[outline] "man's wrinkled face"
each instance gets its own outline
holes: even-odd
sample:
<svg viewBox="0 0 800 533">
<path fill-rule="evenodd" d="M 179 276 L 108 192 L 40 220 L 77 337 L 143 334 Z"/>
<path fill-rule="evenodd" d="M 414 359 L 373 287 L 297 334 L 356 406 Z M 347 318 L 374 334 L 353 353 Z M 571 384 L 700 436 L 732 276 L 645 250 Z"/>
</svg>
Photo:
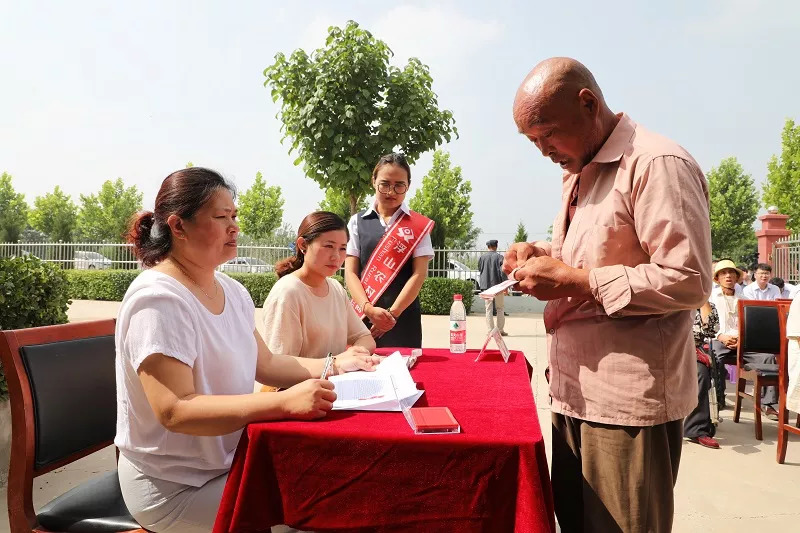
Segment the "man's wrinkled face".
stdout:
<svg viewBox="0 0 800 533">
<path fill-rule="evenodd" d="M 737 271 L 733 269 L 725 269 L 718 273 L 717 277 L 717 281 L 721 287 L 728 289 L 733 289 L 739 278 L 739 275 Z"/>
<path fill-rule="evenodd" d="M 528 120 L 531 114 L 519 111 L 515 104 L 515 117 L 518 117 L 518 129 L 538 148 L 542 155 L 550 159 L 564 170 L 571 173 L 579 173 L 585 165 L 589 163 L 599 148 L 597 144 L 599 126 L 597 122 L 596 101 L 587 102 L 576 94 L 574 98 L 561 97 L 534 107 L 536 121 Z"/>
</svg>

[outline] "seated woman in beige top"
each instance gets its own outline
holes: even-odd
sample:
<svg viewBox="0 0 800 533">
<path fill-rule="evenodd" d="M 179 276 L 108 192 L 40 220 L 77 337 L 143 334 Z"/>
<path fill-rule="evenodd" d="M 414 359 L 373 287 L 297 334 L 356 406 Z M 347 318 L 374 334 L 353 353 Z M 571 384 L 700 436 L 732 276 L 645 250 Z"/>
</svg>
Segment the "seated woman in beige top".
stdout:
<svg viewBox="0 0 800 533">
<path fill-rule="evenodd" d="M 346 351 L 361 354 L 368 354 L 374 351 L 376 344 L 368 329 L 356 314 L 342 285 L 338 281 L 328 278 L 341 268 L 346 255 L 346 246 L 349 238 L 346 223 L 335 213 L 319 211 L 306 216 L 299 227 L 295 255 L 276 265 L 276 272 L 279 278 L 264 303 L 264 339 L 272 352 L 312 358 L 325 357 L 328 353 L 339 354 Z"/>
</svg>

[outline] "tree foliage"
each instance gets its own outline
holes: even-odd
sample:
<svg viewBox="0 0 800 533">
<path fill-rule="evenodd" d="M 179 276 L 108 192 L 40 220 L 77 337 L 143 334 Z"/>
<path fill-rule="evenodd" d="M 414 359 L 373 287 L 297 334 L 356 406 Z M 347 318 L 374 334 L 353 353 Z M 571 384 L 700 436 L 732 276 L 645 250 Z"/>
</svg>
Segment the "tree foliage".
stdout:
<svg viewBox="0 0 800 533">
<path fill-rule="evenodd" d="M 76 235 L 79 239 L 87 241 L 99 241 L 106 240 L 116 242 L 122 239 L 134 214 L 142 208 L 142 194 L 135 185 L 126 188 L 121 178 L 114 181 L 108 180 L 104 182 L 98 194 L 80 195 L 80 206 L 77 219 Z"/>
<path fill-rule="evenodd" d="M 756 240 L 753 226 L 759 207 L 759 203 L 753 180 L 749 174 L 745 174 L 743 169 L 735 157 L 730 157 L 721 161 L 718 167 L 712 168 L 707 174 L 710 203 L 710 218 L 713 256 L 717 258 L 729 257 L 740 263 L 751 253 L 756 244 Z"/>
<path fill-rule="evenodd" d="M 30 215 L 30 225 L 35 229 L 47 235 L 50 240 L 71 241 L 77 222 L 77 207 L 68 195 L 63 192 L 57 185 L 52 192 L 34 199 L 34 208 Z"/>
<path fill-rule="evenodd" d="M 773 155 L 768 164 L 768 172 L 766 180 L 763 186 L 763 200 L 765 206 L 777 206 L 782 214 L 790 215 L 787 225 L 793 232 L 800 232 L 800 125 L 796 126 L 793 120 L 787 120 L 781 135 L 782 141 L 782 150 L 780 159 Z"/>
<path fill-rule="evenodd" d="M 11 182 L 12 178 L 10 174 L 3 172 L 0 176 L 0 242 L 16 242 L 27 225 L 29 207 L 25 201 L 24 194 L 15 191 Z"/>
<path fill-rule="evenodd" d="M 470 181 L 463 179 L 461 166 L 451 167 L 450 155 L 438 149 L 434 154 L 432 168 L 423 179 L 421 188 L 417 190 L 409 205 L 411 209 L 423 214 L 436 222 L 431 236 L 434 248 L 472 248 L 481 229 L 474 227 L 470 196 L 472 189 Z"/>
<path fill-rule="evenodd" d="M 403 68 L 390 65 L 391 50 L 386 43 L 376 38 L 353 21 L 349 21 L 344 28 L 330 26 L 325 46 L 309 54 L 301 49 L 294 51 L 288 59 L 283 53 L 276 54 L 274 63 L 265 69 L 265 87 L 270 87 L 273 101 L 281 100 L 280 116 L 284 138 L 291 141 L 290 151 L 298 154 L 295 165 L 303 164 L 305 174 L 316 181 L 323 189 L 337 189 L 349 197 L 351 214 L 356 212 L 359 200 L 370 192 L 371 170 L 381 155 L 400 149 L 412 165 L 419 156 L 457 135 L 452 112 L 438 109 L 437 95 L 432 91 L 432 79 L 428 67 L 416 58 L 411 58 Z"/>
<path fill-rule="evenodd" d="M 517 227 L 516 233 L 514 237 L 514 243 L 521 242 L 528 242 L 528 233 L 521 219 Z"/>
<path fill-rule="evenodd" d="M 280 186 L 267 186 L 261 172 L 257 172 L 253 186 L 240 196 L 239 207 L 239 220 L 241 231 L 256 240 L 263 240 L 271 237 L 274 231 L 280 227 L 283 217 L 283 207 L 285 202 L 282 196 L 282 192 Z"/>
<path fill-rule="evenodd" d="M 351 217 L 350 199 L 348 195 L 330 187 L 325 192 L 325 196 L 319 205 L 319 209 L 325 211 L 329 211 L 337 214 L 346 221 Z M 362 197 L 358 202 L 356 206 L 356 212 L 366 209 L 367 205 L 366 197 Z"/>
</svg>

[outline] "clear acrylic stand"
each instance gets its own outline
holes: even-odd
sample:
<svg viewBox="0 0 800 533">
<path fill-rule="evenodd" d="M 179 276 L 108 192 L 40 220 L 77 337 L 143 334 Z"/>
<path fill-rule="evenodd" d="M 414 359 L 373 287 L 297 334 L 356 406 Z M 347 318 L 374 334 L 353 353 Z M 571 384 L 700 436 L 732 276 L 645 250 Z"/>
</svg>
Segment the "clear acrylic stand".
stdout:
<svg viewBox="0 0 800 533">
<path fill-rule="evenodd" d="M 445 434 L 460 433 L 461 430 L 460 425 L 452 428 L 421 428 L 417 426 L 411 411 L 412 406 L 410 406 L 407 400 L 401 400 L 393 376 L 390 376 L 390 378 L 396 401 L 397 401 L 400 409 L 409 425 L 415 434 Z"/>
</svg>

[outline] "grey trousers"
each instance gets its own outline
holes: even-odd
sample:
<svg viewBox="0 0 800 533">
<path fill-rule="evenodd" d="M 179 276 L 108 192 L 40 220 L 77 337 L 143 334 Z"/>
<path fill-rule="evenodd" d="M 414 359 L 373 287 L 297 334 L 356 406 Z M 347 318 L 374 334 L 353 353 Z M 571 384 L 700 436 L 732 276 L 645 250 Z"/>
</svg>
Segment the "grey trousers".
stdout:
<svg viewBox="0 0 800 533">
<path fill-rule="evenodd" d="M 494 328 L 493 311 L 493 303 L 496 308 L 497 314 L 497 327 L 500 331 L 504 331 L 505 318 L 504 309 L 504 294 L 500 293 L 495 296 L 493 300 L 485 300 L 485 313 L 487 329 L 490 331 Z"/>
<path fill-rule="evenodd" d="M 736 351 L 730 349 L 716 339 L 713 343 L 714 354 L 717 360 L 729 364 L 736 364 Z M 761 403 L 762 407 L 766 407 L 770 406 L 777 409 L 778 405 L 778 397 L 777 388 L 773 386 L 763 387 L 761 394 Z M 752 363 L 776 363 L 776 358 L 775 354 L 755 353 L 745 353 L 744 358 L 745 362 Z"/>
</svg>

